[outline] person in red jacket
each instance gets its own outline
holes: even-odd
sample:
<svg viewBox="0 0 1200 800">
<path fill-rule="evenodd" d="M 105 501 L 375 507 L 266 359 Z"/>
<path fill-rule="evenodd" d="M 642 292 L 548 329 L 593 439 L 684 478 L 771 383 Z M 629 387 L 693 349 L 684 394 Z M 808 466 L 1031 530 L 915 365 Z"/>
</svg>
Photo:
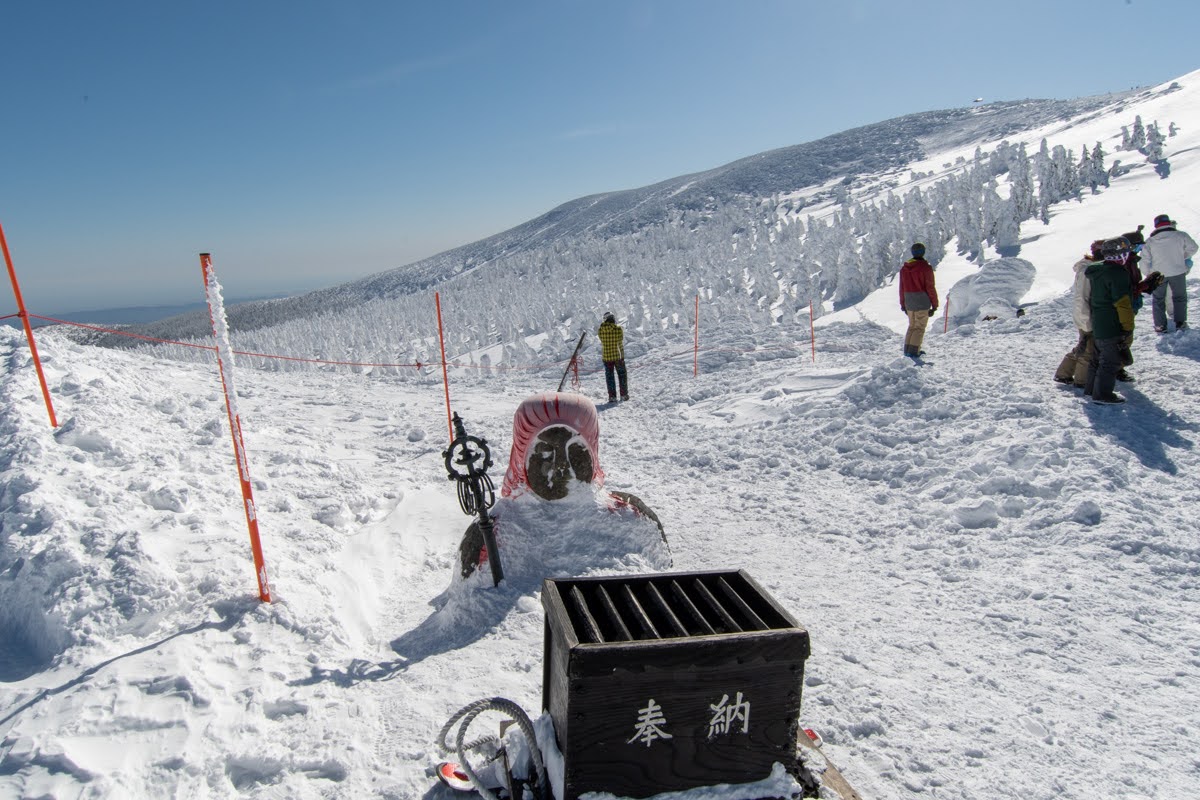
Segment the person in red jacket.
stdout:
<svg viewBox="0 0 1200 800">
<path fill-rule="evenodd" d="M 905 262 L 900 271 L 899 290 L 900 307 L 908 316 L 909 324 L 905 339 L 904 355 L 916 358 L 924 353 L 921 347 L 929 319 L 936 313 L 939 303 L 932 266 L 924 259 L 925 246 L 919 242 L 913 244 L 911 248 L 913 258 Z"/>
</svg>

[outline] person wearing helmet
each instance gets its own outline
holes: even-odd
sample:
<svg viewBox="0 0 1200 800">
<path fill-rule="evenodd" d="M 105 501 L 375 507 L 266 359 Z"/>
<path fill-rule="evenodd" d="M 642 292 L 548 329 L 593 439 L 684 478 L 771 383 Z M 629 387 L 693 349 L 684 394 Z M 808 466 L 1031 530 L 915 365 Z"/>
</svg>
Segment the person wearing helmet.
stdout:
<svg viewBox="0 0 1200 800">
<path fill-rule="evenodd" d="M 602 352 L 609 403 L 615 403 L 617 399 L 617 384 L 619 380 L 621 401 L 629 401 L 629 395 L 623 341 L 623 327 L 617 324 L 614 314 L 609 312 L 604 315 L 603 321 L 598 330 L 598 336 L 602 345 Z"/>
<path fill-rule="evenodd" d="M 1142 232 L 1145 226 L 1139 224 L 1136 230 L 1122 235 L 1129 243 L 1132 251 L 1125 266 L 1130 276 L 1132 290 L 1131 297 L 1132 306 L 1135 317 L 1144 305 L 1143 295 L 1151 294 L 1165 280 L 1159 271 L 1152 271 L 1144 277 L 1139 267 L 1140 255 L 1146 240 Z M 1117 381 L 1122 382 L 1132 382 L 1136 379 L 1125 368 L 1134 362 L 1131 349 L 1132 336 L 1129 336 L 1121 350 L 1123 367 L 1117 372 Z"/>
<path fill-rule="evenodd" d="M 907 314 L 909 322 L 904 345 L 904 355 L 915 358 L 923 354 L 921 347 L 929 319 L 936 313 L 939 304 L 932 267 L 924 258 L 926 249 L 923 243 L 912 244 L 911 251 L 913 258 L 905 262 L 900 271 L 899 288 L 900 308 Z"/>
<path fill-rule="evenodd" d="M 1186 280 L 1192 264 L 1192 258 L 1197 252 L 1197 243 L 1190 235 L 1177 229 L 1176 224 L 1167 214 L 1159 214 L 1154 221 L 1154 230 L 1142 248 L 1141 257 L 1146 269 L 1160 272 L 1164 277 L 1162 283 L 1152 291 L 1152 309 L 1155 332 L 1162 334 L 1167 332 L 1166 297 L 1169 288 L 1172 298 L 1172 318 L 1178 331 L 1187 328 L 1187 303 Z"/>
<path fill-rule="evenodd" d="M 1128 241 L 1121 236 L 1104 242 L 1101 248 L 1102 262 L 1088 266 L 1085 271 L 1090 285 L 1090 305 L 1094 350 L 1090 361 L 1084 390 L 1096 403 L 1107 404 L 1124 403 L 1125 399 L 1113 392 L 1117 374 L 1122 365 L 1121 347 L 1126 344 L 1134 329 L 1134 315 L 1131 298 L 1133 289 L 1126 266 L 1132 250 Z"/>
</svg>

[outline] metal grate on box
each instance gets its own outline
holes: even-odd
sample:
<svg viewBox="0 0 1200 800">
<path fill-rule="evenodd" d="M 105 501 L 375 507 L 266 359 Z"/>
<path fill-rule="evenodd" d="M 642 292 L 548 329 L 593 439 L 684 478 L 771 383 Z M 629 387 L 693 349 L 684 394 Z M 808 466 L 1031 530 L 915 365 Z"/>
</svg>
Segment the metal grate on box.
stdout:
<svg viewBox="0 0 1200 800">
<path fill-rule="evenodd" d="M 769 602 L 743 574 L 726 572 L 619 580 L 565 582 L 557 581 L 572 626 L 581 643 L 605 643 L 667 639 L 794 628 L 794 624 Z"/>
</svg>

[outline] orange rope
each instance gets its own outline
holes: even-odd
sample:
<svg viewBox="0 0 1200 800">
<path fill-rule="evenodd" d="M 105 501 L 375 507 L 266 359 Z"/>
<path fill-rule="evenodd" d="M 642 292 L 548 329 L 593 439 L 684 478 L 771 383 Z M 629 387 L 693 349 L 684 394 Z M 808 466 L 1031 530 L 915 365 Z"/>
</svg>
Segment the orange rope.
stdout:
<svg viewBox="0 0 1200 800">
<path fill-rule="evenodd" d="M 251 357 L 306 363 L 339 366 L 385 368 L 422 368 L 432 366 L 428 363 L 394 363 L 352 362 L 261 353 L 249 351 L 233 350 L 236 355 Z M 630 368 L 641 369 L 669 362 L 684 356 L 696 357 L 696 353 L 730 353 L 740 355 L 748 354 L 799 351 L 801 346 L 779 346 L 781 347 L 738 349 L 729 348 L 697 349 L 692 348 L 651 360 L 641 359 Z M 68 325 L 160 344 L 171 344 L 190 348 L 215 351 L 215 346 L 198 344 L 158 338 L 88 324 L 69 321 L 29 313 L 28 317 L 58 324 Z M 541 370 L 570 363 L 568 358 L 553 362 L 507 366 L 499 365 L 485 366 L 477 364 L 466 364 L 451 360 L 446 361 L 447 366 L 463 369 L 490 370 L 500 372 Z M 602 367 L 587 368 L 577 364 L 572 368 L 576 375 L 588 375 L 599 374 L 603 371 Z M 18 314 L 11 314 L 0 318 L 0 320 L 21 316 Z"/>
<path fill-rule="evenodd" d="M 29 317 L 59 324 L 69 325 L 101 332 L 134 338 L 157 343 L 172 344 L 206 350 L 216 350 L 215 346 L 207 345 L 200 345 L 163 339 L 81 323 L 68 321 L 30 313 Z"/>
</svg>

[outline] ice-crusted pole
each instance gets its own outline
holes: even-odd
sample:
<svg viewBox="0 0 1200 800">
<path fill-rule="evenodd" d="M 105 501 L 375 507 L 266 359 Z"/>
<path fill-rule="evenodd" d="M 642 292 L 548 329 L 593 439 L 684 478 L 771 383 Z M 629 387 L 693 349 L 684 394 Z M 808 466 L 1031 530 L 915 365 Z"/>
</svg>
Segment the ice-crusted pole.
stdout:
<svg viewBox="0 0 1200 800">
<path fill-rule="evenodd" d="M 201 252 L 200 257 L 216 348 L 217 361 L 229 419 L 251 544 L 260 600 L 271 603 L 270 588 L 261 545 L 247 459 L 242 434 L 232 369 L 234 363 L 222 293 L 213 268 L 210 254 Z"/>
</svg>

